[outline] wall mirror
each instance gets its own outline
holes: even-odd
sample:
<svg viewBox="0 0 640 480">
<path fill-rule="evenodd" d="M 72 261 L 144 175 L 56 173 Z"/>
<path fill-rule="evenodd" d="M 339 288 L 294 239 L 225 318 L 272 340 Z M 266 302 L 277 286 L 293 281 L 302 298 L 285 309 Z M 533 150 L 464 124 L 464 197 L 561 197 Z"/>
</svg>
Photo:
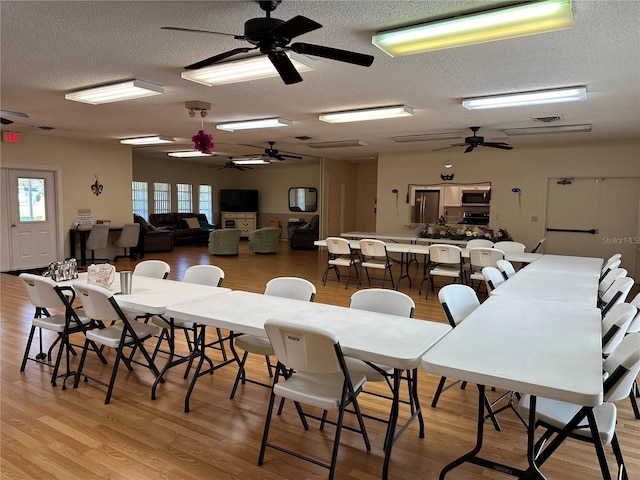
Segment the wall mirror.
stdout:
<svg viewBox="0 0 640 480">
<path fill-rule="evenodd" d="M 315 212 L 317 209 L 317 189 L 312 187 L 290 187 L 288 193 L 288 202 L 289 210 L 293 212 Z"/>
</svg>

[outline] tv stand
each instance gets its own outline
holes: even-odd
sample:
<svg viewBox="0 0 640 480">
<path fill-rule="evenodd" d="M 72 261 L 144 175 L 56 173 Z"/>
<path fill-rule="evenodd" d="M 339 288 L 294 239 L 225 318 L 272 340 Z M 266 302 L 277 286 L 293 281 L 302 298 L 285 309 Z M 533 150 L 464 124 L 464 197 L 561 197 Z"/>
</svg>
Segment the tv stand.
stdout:
<svg viewBox="0 0 640 480">
<path fill-rule="evenodd" d="M 236 228 L 242 230 L 241 237 L 248 237 L 250 233 L 256 229 L 257 212 L 221 212 L 221 222 L 223 228 Z"/>
</svg>

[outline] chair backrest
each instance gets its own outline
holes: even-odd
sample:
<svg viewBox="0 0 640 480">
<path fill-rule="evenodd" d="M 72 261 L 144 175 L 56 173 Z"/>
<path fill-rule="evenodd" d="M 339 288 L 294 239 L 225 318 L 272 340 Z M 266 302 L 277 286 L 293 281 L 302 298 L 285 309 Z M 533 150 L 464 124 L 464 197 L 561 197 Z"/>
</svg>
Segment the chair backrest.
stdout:
<svg viewBox="0 0 640 480">
<path fill-rule="evenodd" d="M 520 242 L 510 241 L 499 241 L 494 244 L 494 248 L 501 250 L 506 253 L 506 252 L 511 253 L 525 253 L 526 246 Z"/>
<path fill-rule="evenodd" d="M 606 314 L 608 310 L 615 304 L 624 302 L 629 292 L 633 286 L 634 280 L 629 277 L 621 277 L 614 280 L 610 287 L 602 294 L 601 299 L 604 306 L 603 310 L 603 314 Z"/>
<path fill-rule="evenodd" d="M 195 265 L 188 268 L 185 272 L 182 281 L 188 283 L 220 287 L 225 275 L 222 268 L 212 265 Z"/>
<path fill-rule="evenodd" d="M 629 326 L 627 332 L 632 333 L 640 332 L 640 293 L 638 293 L 629 303 L 634 306 L 638 310 L 636 315 Z"/>
<path fill-rule="evenodd" d="M 637 313 L 637 308 L 631 304 L 625 303 L 620 303 L 611 307 L 602 320 L 601 326 L 602 332 L 602 350 L 604 356 L 608 356 L 617 347 L 624 337 L 627 332 L 629 326 Z"/>
<path fill-rule="evenodd" d="M 94 250 L 106 248 L 110 226 L 106 224 L 96 224 L 92 226 L 92 227 L 88 237 L 86 241 L 86 248 L 89 250 Z"/>
<path fill-rule="evenodd" d="M 531 252 L 532 253 L 538 253 L 543 247 L 544 242 L 546 242 L 547 238 L 545 237 L 543 237 L 534 248 Z"/>
<path fill-rule="evenodd" d="M 167 278 L 167 277 L 170 272 L 170 265 L 164 261 L 158 260 L 146 260 L 138 263 L 135 267 L 133 271 L 133 275 L 136 275 L 150 277 L 163 279 Z"/>
<path fill-rule="evenodd" d="M 23 273 L 18 276 L 22 281 L 25 287 L 31 302 L 35 307 L 44 308 L 56 308 L 65 307 L 65 304 L 56 290 L 57 283 L 49 278 L 27 273 Z"/>
<path fill-rule="evenodd" d="M 457 264 L 461 263 L 461 250 L 459 246 L 444 244 L 432 244 L 429 248 L 429 258 L 431 262 L 446 264 Z"/>
<path fill-rule="evenodd" d="M 487 248 L 491 248 L 493 247 L 493 243 L 491 240 L 487 239 L 472 239 L 467 242 L 465 248 L 469 249 L 474 248 L 484 247 Z"/>
<path fill-rule="evenodd" d="M 496 267 L 489 266 L 482 268 L 482 274 L 485 280 L 488 292 L 490 292 L 501 284 L 505 281 L 504 277 L 500 271 Z"/>
<path fill-rule="evenodd" d="M 516 271 L 511 262 L 507 260 L 502 259 L 495 262 L 497 263 L 497 267 L 503 274 L 507 279 L 515 275 Z"/>
<path fill-rule="evenodd" d="M 349 240 L 339 237 L 327 237 L 326 240 L 328 252 L 332 254 L 339 255 L 351 254 L 351 249 L 350 245 Z"/>
<path fill-rule="evenodd" d="M 360 290 L 354 293 L 350 299 L 350 308 L 407 317 L 413 317 L 415 306 L 413 299 L 400 291 L 378 288 L 372 288 L 370 289 Z"/>
<path fill-rule="evenodd" d="M 598 290 L 600 295 L 606 291 L 611 285 L 616 278 L 627 277 L 627 270 L 622 268 L 612 268 L 602 279 L 599 283 Z"/>
<path fill-rule="evenodd" d="M 609 263 L 611 261 L 617 260 L 621 260 L 622 255 L 621 253 L 617 253 L 615 254 L 614 254 L 610 257 L 609 258 L 605 263 Z"/>
<path fill-rule="evenodd" d="M 496 248 L 478 247 L 469 249 L 469 261 L 472 266 L 478 268 L 488 266 L 497 267 L 497 260 L 504 260 L 504 252 Z"/>
<path fill-rule="evenodd" d="M 316 293 L 316 288 L 314 284 L 305 279 L 297 277 L 276 277 L 267 282 L 264 293 L 266 295 L 296 299 L 306 301 L 313 301 Z"/>
<path fill-rule="evenodd" d="M 634 382 L 640 372 L 640 333 L 632 333 L 627 335 L 618 346 L 603 362 L 603 368 L 604 372 L 607 376 L 604 383 L 604 400 L 610 402 L 617 402 L 623 400 L 629 396 Z"/>
<path fill-rule="evenodd" d="M 604 278 L 610 271 L 611 270 L 619 267 L 621 263 L 621 259 L 617 258 L 619 259 L 611 259 L 607 261 L 604 265 L 601 270 L 600 281 L 604 279 Z"/>
<path fill-rule="evenodd" d="M 337 337 L 331 332 L 312 326 L 296 324 L 274 319 L 269 319 L 264 322 L 264 327 L 272 346 L 277 359 L 288 368 L 292 369 L 298 372 L 305 372 L 319 374 L 329 374 L 343 372 L 341 362 L 338 356 L 339 345 Z"/>
<path fill-rule="evenodd" d="M 462 321 L 480 305 L 477 295 L 473 288 L 466 285 L 458 284 L 450 284 L 441 288 L 438 293 L 439 300 L 452 327 L 454 327 Z"/>
<path fill-rule="evenodd" d="M 99 286 L 82 282 L 74 282 L 73 287 L 77 294 L 77 298 L 81 301 L 86 316 L 94 320 L 105 322 L 110 322 L 120 320 L 124 316 L 115 302 L 111 300 L 113 296 L 113 293 Z"/>
<path fill-rule="evenodd" d="M 386 245 L 384 241 L 375 239 L 360 239 L 360 249 L 363 256 L 372 257 L 386 257 L 387 255 Z"/>
<path fill-rule="evenodd" d="M 128 223 L 123 226 L 123 229 L 118 239 L 113 243 L 117 246 L 125 248 L 129 248 L 137 246 L 139 240 L 140 224 L 136 223 Z"/>
</svg>

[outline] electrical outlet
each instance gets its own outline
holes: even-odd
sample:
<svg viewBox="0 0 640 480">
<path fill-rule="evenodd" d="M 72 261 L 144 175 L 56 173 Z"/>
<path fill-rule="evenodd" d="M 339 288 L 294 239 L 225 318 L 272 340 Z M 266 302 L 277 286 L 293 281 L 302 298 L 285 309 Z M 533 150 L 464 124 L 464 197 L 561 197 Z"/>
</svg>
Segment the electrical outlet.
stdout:
<svg viewBox="0 0 640 480">
<path fill-rule="evenodd" d="M 537 223 L 538 221 L 538 216 L 533 216 L 532 215 L 531 220 L 533 223 Z"/>
</svg>

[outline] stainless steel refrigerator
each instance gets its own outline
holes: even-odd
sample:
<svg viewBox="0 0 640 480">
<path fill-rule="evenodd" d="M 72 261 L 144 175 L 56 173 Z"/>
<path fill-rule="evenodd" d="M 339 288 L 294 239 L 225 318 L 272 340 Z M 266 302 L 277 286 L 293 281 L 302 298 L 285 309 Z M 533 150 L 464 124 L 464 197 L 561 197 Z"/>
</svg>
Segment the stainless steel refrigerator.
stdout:
<svg viewBox="0 0 640 480">
<path fill-rule="evenodd" d="M 440 191 L 438 190 L 416 190 L 415 195 L 415 205 L 411 207 L 411 223 L 436 223 L 439 217 Z"/>
</svg>

